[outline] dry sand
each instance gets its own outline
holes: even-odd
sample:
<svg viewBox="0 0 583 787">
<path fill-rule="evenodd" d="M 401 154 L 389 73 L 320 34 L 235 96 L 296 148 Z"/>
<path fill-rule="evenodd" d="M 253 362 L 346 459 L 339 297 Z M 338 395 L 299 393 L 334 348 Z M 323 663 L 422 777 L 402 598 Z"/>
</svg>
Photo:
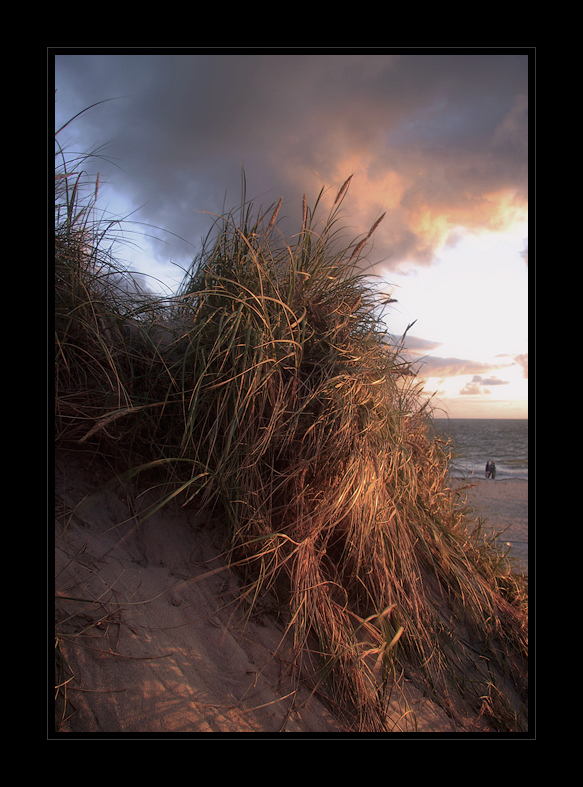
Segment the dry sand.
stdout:
<svg viewBox="0 0 583 787">
<path fill-rule="evenodd" d="M 158 512 L 137 528 L 137 515 L 148 503 L 148 493 L 129 499 L 123 487 L 110 484 L 99 468 L 81 465 L 79 460 L 59 455 L 56 466 L 56 522 L 55 537 L 57 662 L 67 683 L 56 701 L 56 731 L 64 736 L 137 737 L 144 733 L 157 737 L 208 734 L 236 736 L 251 734 L 269 737 L 288 732 L 303 737 L 350 734 L 318 695 L 291 680 L 288 672 L 289 650 L 283 625 L 270 614 L 244 621 L 243 610 L 233 603 L 241 591 L 233 572 L 225 570 L 221 529 L 201 512 L 170 506 Z M 483 730 L 483 722 L 470 718 L 457 723 L 408 685 L 407 707 L 395 700 L 391 713 L 395 733 L 465 733 Z M 508 512 L 516 510 L 517 534 L 526 524 L 526 485 L 500 481 L 479 483 L 469 494 L 502 525 Z"/>
<path fill-rule="evenodd" d="M 469 484 L 468 495 L 468 502 L 477 514 L 485 519 L 485 529 L 489 532 L 501 533 L 498 539 L 499 543 L 510 547 L 509 556 L 515 560 L 515 570 L 528 576 L 528 481 L 519 479 L 505 480 L 480 479 L 473 477 L 464 483 Z"/>
</svg>

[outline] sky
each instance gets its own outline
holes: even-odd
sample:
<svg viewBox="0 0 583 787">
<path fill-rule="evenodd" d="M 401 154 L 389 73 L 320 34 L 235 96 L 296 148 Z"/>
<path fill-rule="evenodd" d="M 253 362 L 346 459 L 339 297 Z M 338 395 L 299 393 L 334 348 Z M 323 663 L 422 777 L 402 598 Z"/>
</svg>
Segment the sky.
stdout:
<svg viewBox="0 0 583 787">
<path fill-rule="evenodd" d="M 384 212 L 367 258 L 381 289 L 397 300 L 386 313 L 387 329 L 397 336 L 408 330 L 405 344 L 439 418 L 527 418 L 528 412 L 528 98 L 534 53 L 529 49 L 389 50 L 346 50 L 327 54 L 278 49 L 247 53 L 227 50 L 51 50 L 55 81 L 55 130 L 96 102 L 58 134 L 59 143 L 69 152 L 98 153 L 84 164 L 91 177 L 99 173 L 99 208 L 105 217 L 124 218 L 123 244 L 117 254 L 155 292 L 171 293 L 196 254 L 215 216 L 240 206 L 242 171 L 246 180 L 246 196 L 266 208 L 284 198 L 279 216 L 284 230 L 299 226 L 303 194 L 311 205 L 324 186 L 322 219 L 345 179 L 353 175 L 342 209 L 342 224 L 351 240 L 365 233 Z"/>
</svg>

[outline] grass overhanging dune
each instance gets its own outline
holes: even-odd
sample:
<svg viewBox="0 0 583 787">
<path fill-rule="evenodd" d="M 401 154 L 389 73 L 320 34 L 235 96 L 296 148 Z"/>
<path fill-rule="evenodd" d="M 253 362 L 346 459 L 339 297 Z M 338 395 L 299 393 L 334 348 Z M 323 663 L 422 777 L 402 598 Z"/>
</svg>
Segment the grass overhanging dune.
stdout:
<svg viewBox="0 0 583 787">
<path fill-rule="evenodd" d="M 297 667 L 328 697 L 348 725 L 356 731 L 389 731 L 397 725 L 387 706 L 406 680 L 413 682 L 455 717 L 464 708 L 487 720 L 494 731 L 526 730 L 527 602 L 525 591 L 506 556 L 481 534 L 480 520 L 473 521 L 447 479 L 450 448 L 433 433 L 431 409 L 402 353 L 403 343 L 389 340 L 380 302 L 363 258 L 370 235 L 342 245 L 338 222 L 350 179 L 341 187 L 326 222 L 316 222 L 322 193 L 311 208 L 304 198 L 302 227 L 297 236 L 286 239 L 279 230 L 280 203 L 265 211 L 243 200 L 239 211 L 219 218 L 175 297 L 160 298 L 129 289 L 106 244 L 107 232 L 94 218 L 96 191 L 82 204 L 79 171 L 72 171 L 60 150 L 56 176 L 55 279 L 55 422 L 57 447 L 98 452 L 129 478 L 140 475 L 160 485 L 160 505 L 177 498 L 184 505 L 213 506 L 224 514 L 233 562 L 245 577 L 244 602 L 252 608 L 268 594 L 276 598 L 294 637 Z"/>
</svg>

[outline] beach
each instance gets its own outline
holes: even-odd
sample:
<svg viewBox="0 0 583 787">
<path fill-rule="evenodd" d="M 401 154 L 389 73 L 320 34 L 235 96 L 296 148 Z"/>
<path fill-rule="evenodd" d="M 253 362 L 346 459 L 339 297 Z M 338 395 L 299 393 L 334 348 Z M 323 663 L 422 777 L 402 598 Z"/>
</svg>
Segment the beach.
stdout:
<svg viewBox="0 0 583 787">
<path fill-rule="evenodd" d="M 130 497 L 123 485 L 114 483 L 93 463 L 82 465 L 76 457 L 59 456 L 56 464 L 55 595 L 57 685 L 56 732 L 66 736 L 180 736 L 252 734 L 268 737 L 289 733 L 305 737 L 349 734 L 313 685 L 296 683 L 289 673 L 291 646 L 284 624 L 268 611 L 247 619 L 248 604 L 239 604 L 242 588 L 235 572 L 226 567 L 224 531 L 209 512 L 169 504 L 138 525 L 141 515 L 155 499 L 147 488 Z M 483 720 L 471 717 L 454 720 L 406 681 L 390 702 L 395 733 L 450 733 L 488 731 Z M 504 538 L 522 543 L 527 519 L 527 482 L 506 481 L 478 482 L 468 492 L 472 503 L 498 527 L 514 522 Z"/>
<path fill-rule="evenodd" d="M 521 479 L 511 479 L 489 480 L 472 477 L 463 482 L 457 481 L 454 485 L 467 487 L 467 501 L 477 515 L 484 518 L 486 533 L 502 533 L 499 538 L 499 543 L 510 547 L 509 556 L 516 560 L 515 570 L 528 576 L 528 481 Z"/>
</svg>

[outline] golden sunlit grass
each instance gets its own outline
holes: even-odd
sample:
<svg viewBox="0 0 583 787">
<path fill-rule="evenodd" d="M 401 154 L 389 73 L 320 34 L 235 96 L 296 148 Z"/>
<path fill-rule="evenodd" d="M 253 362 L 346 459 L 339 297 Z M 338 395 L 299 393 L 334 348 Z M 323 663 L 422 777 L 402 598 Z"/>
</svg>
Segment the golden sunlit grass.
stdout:
<svg viewBox="0 0 583 787">
<path fill-rule="evenodd" d="M 433 698 L 454 717 L 469 709 L 497 730 L 526 730 L 527 619 L 525 591 L 496 546 L 485 541 L 448 483 L 449 448 L 433 433 L 432 414 L 402 353 L 402 342 L 390 342 L 377 293 L 362 258 L 372 232 L 346 246 L 341 244 L 338 223 L 349 180 L 341 188 L 327 220 L 317 225 L 318 198 L 313 207 L 303 204 L 303 224 L 297 236 L 287 239 L 279 231 L 280 204 L 265 211 L 243 200 L 239 211 L 219 218 L 174 298 L 132 295 L 119 285 L 124 276 L 103 248 L 104 233 L 91 223 L 95 194 L 81 207 L 77 173 L 69 172 L 63 155 L 58 166 L 55 265 L 55 417 L 57 446 L 80 446 L 106 457 L 130 476 L 156 472 L 165 485 L 159 506 L 176 497 L 185 505 L 213 506 L 222 512 L 234 564 L 244 567 L 244 599 L 252 607 L 269 593 L 277 597 L 294 639 L 297 669 L 309 674 L 354 731 L 386 731 L 396 727 L 387 705 L 393 691 L 409 681 Z"/>
</svg>

